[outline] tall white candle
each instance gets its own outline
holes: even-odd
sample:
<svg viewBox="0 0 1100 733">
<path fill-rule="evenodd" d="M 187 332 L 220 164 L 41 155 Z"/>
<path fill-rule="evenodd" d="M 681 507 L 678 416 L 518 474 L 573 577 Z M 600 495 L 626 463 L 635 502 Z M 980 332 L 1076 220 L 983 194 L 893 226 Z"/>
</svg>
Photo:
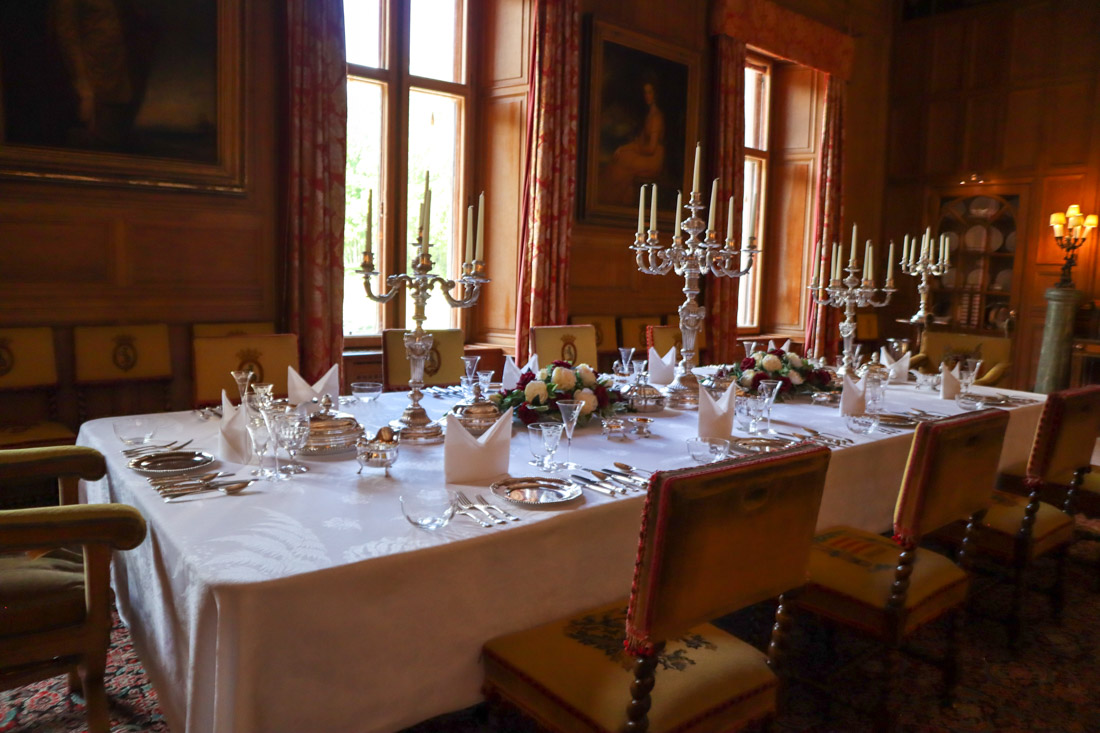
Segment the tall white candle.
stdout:
<svg viewBox="0 0 1100 733">
<path fill-rule="evenodd" d="M 700 184 L 700 166 L 701 144 L 697 142 L 697 146 L 695 152 L 693 176 L 692 193 L 699 192 Z"/>
<path fill-rule="evenodd" d="M 644 214 L 645 192 L 645 186 L 644 184 L 640 187 L 639 196 L 637 226 L 637 234 L 641 235 L 644 234 Z"/>
<path fill-rule="evenodd" d="M 423 237 L 421 245 L 421 253 L 424 257 L 428 255 L 430 236 L 430 218 L 431 192 L 429 188 L 426 193 L 426 198 L 424 204 L 424 224 Z"/>
<path fill-rule="evenodd" d="M 839 262 L 840 257 L 838 244 L 835 241 L 832 246 L 831 258 L 832 272 L 832 279 L 837 281 L 840 277 Z"/>
<path fill-rule="evenodd" d="M 708 233 L 714 231 L 715 212 L 717 201 L 717 194 L 718 180 L 716 177 L 712 182 L 712 186 L 709 207 L 707 229 Z"/>
<path fill-rule="evenodd" d="M 732 243 L 734 230 L 734 199 L 731 195 L 728 200 L 727 229 L 726 240 L 728 243 Z"/>
<path fill-rule="evenodd" d="M 854 267 L 856 264 L 856 251 L 858 239 L 857 238 L 857 225 L 853 223 L 852 232 L 852 236 L 850 258 L 850 266 Z"/>
<path fill-rule="evenodd" d="M 479 195 L 479 199 L 477 216 L 476 245 L 475 259 L 479 261 L 484 261 L 484 206 L 485 198 L 483 190 Z"/>
<path fill-rule="evenodd" d="M 950 247 L 949 245 L 944 248 L 943 258 L 944 256 L 943 263 L 945 268 L 950 266 Z"/>
<path fill-rule="evenodd" d="M 886 278 L 887 288 L 891 285 L 893 281 L 894 255 L 894 243 L 891 239 L 888 252 L 888 266 Z"/>
<path fill-rule="evenodd" d="M 826 259 L 824 250 L 819 241 L 818 246 L 818 250 L 820 254 L 819 275 L 815 275 L 815 289 L 819 287 L 823 287 L 827 284 L 826 277 Z"/>
<path fill-rule="evenodd" d="M 474 205 L 468 205 L 466 228 L 466 235 L 464 251 L 464 262 L 470 262 L 474 255 L 475 220 Z"/>
<path fill-rule="evenodd" d="M 681 237 L 681 228 L 682 196 L 682 192 L 678 189 L 677 192 L 676 203 L 674 211 L 674 227 L 673 238 L 679 240 Z"/>
<path fill-rule="evenodd" d="M 366 252 L 372 252 L 372 234 L 373 212 L 373 191 L 372 189 L 368 191 L 368 205 L 366 223 L 365 246 Z"/>
<path fill-rule="evenodd" d="M 909 248 L 910 244 L 909 239 L 909 235 L 905 234 L 903 241 L 903 250 L 901 260 L 901 262 L 903 265 L 908 263 L 909 257 Z"/>
<path fill-rule="evenodd" d="M 649 227 L 653 232 L 657 232 L 657 202 L 658 188 L 655 182 L 652 186 L 651 197 L 650 220 Z"/>
<path fill-rule="evenodd" d="M 925 238 L 926 244 L 926 248 L 922 255 L 926 255 L 931 259 L 931 253 L 933 242 L 931 232 L 931 228 L 930 226 L 926 228 Z"/>
<path fill-rule="evenodd" d="M 872 282 L 874 281 L 874 264 L 873 245 L 870 240 L 867 240 L 865 256 L 867 265 L 868 275 L 868 280 Z"/>
</svg>

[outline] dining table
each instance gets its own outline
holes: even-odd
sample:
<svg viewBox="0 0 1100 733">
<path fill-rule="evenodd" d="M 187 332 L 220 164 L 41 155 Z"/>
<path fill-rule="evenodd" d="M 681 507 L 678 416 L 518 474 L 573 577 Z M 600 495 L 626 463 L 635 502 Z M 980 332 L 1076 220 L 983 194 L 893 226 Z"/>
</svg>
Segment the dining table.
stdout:
<svg viewBox="0 0 1100 733">
<path fill-rule="evenodd" d="M 629 596 L 645 492 L 609 495 L 587 490 L 571 501 L 531 507 L 491 495 L 492 478 L 466 485 L 446 484 L 443 445 L 400 445 L 398 461 L 388 470 L 359 467 L 354 452 L 301 457 L 309 470 L 284 481 L 259 481 L 238 494 L 200 493 L 166 502 L 147 479 L 130 468 L 109 417 L 84 423 L 77 443 L 98 449 L 107 457 L 108 475 L 82 486 L 88 502 L 119 502 L 138 507 L 148 522 L 148 538 L 136 550 L 116 554 L 111 575 L 118 608 L 157 694 L 167 722 L 174 733 L 342 731 L 394 731 L 481 700 L 481 646 L 490 639 Z M 844 439 L 833 447 L 817 527 L 841 524 L 876 532 L 888 530 L 914 430 L 852 434 L 835 406 L 820 406 L 800 396 L 774 405 L 771 427 L 781 433 L 809 435 L 805 428 Z M 666 409 L 652 414 L 651 436 L 602 432 L 598 418 L 575 430 L 568 457 L 583 468 L 604 469 L 622 463 L 646 472 L 694 465 L 684 444 L 699 431 L 697 412 Z M 402 513 L 399 497 L 418 488 L 442 486 L 501 504 L 519 520 L 484 526 L 461 514 L 434 531 L 412 525 Z M 157 414 L 155 441 L 190 440 L 189 448 L 212 453 L 211 469 L 247 476 L 251 467 L 219 458 L 219 418 L 191 411 Z M 1001 460 L 1002 467 L 1026 462 L 1045 396 L 977 387 L 975 391 L 1009 398 L 1010 419 Z M 957 403 L 908 383 L 888 386 L 885 409 L 897 414 L 954 415 L 964 411 Z M 409 397 L 393 391 L 375 401 L 346 407 L 371 431 L 399 416 Z M 515 422 L 506 477 L 538 476 L 525 427 Z M 445 393 L 422 401 L 432 419 L 441 418 L 456 400 Z"/>
</svg>

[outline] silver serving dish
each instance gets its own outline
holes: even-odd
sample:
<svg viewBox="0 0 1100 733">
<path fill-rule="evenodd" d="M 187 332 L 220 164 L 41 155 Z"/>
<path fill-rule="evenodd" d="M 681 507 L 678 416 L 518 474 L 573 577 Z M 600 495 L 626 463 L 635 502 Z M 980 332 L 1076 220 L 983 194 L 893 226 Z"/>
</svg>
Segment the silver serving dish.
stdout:
<svg viewBox="0 0 1100 733">
<path fill-rule="evenodd" d="M 637 381 L 622 392 L 622 396 L 627 402 L 631 410 L 640 413 L 658 412 L 664 409 L 667 399 L 658 389 L 639 377 Z"/>
<path fill-rule="evenodd" d="M 482 396 L 480 385 L 475 384 L 473 397 L 454 406 L 451 411 L 460 424 L 473 436 L 479 436 L 489 429 L 499 420 L 501 413 L 497 405 Z"/>
<path fill-rule="evenodd" d="M 861 378 L 869 374 L 876 374 L 888 382 L 890 377 L 890 369 L 879 361 L 879 357 L 878 353 L 873 353 L 870 360 L 859 367 L 856 371 L 856 375 Z"/>
<path fill-rule="evenodd" d="M 303 455 L 323 455 L 355 450 L 357 440 L 363 435 L 363 429 L 353 415 L 333 410 L 331 397 L 326 395 L 320 399 L 320 409 L 310 416 L 310 433 L 305 446 L 300 450 Z"/>
<path fill-rule="evenodd" d="M 383 426 L 373 438 L 368 440 L 365 436 L 358 438 L 355 444 L 357 455 L 357 460 L 360 465 L 359 474 L 364 467 L 380 467 L 386 469 L 386 475 L 390 475 L 388 469 L 396 463 L 399 453 L 399 440 L 398 435 L 391 427 Z"/>
<path fill-rule="evenodd" d="M 732 369 L 725 366 L 719 366 L 715 372 L 704 377 L 699 380 L 700 384 L 710 392 L 712 396 L 719 397 L 726 392 L 730 385 L 734 384 L 736 379 Z"/>
<path fill-rule="evenodd" d="M 490 489 L 493 494 L 508 501 L 523 505 L 543 506 L 571 501 L 581 496 L 582 492 L 580 487 L 561 479 L 550 477 L 508 478 L 491 485 Z"/>
</svg>

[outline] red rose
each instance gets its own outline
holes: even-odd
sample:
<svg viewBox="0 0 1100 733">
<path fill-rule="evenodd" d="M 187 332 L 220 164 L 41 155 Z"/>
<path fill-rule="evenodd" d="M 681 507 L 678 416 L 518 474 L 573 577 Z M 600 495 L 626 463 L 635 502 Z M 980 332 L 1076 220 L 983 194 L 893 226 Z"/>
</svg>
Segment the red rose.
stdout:
<svg viewBox="0 0 1100 733">
<path fill-rule="evenodd" d="M 518 406 L 516 410 L 516 414 L 524 424 L 528 425 L 538 421 L 538 413 L 528 407 L 526 403 L 525 403 Z"/>
<path fill-rule="evenodd" d="M 593 390 L 597 400 L 598 406 L 601 408 L 606 408 L 610 403 L 610 396 L 607 387 L 603 385 L 597 385 Z"/>
<path fill-rule="evenodd" d="M 793 387 L 792 383 L 788 377 L 780 377 L 779 381 L 780 383 L 778 390 L 779 393 L 785 393 L 790 392 Z"/>
<path fill-rule="evenodd" d="M 755 373 L 752 379 L 752 384 L 751 389 L 755 391 L 758 390 L 762 381 L 769 379 L 768 375 L 764 372 L 760 371 L 760 372 Z"/>
<path fill-rule="evenodd" d="M 745 371 L 755 368 L 756 362 L 754 358 L 750 357 L 745 357 L 740 363 L 740 370 Z"/>
<path fill-rule="evenodd" d="M 516 389 L 523 390 L 527 384 L 535 380 L 536 376 L 534 372 L 529 369 L 522 374 L 517 383 Z"/>
<path fill-rule="evenodd" d="M 774 355 L 781 358 L 786 354 L 781 348 L 775 348 L 768 351 L 769 354 Z"/>
<path fill-rule="evenodd" d="M 571 362 L 563 360 L 554 360 L 551 365 L 553 367 L 563 367 L 568 369 L 572 369 L 572 365 Z"/>
</svg>

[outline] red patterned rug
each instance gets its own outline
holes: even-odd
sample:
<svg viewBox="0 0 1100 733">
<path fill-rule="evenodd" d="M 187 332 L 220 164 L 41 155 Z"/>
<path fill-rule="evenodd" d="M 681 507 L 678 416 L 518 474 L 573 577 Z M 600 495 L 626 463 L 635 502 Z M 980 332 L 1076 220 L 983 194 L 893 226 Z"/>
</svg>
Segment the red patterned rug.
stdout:
<svg viewBox="0 0 1100 733">
<path fill-rule="evenodd" d="M 1069 563 L 1066 612 L 1061 626 L 1050 618 L 1048 601 L 1038 593 L 1027 593 L 1023 650 L 1018 656 L 1006 649 L 1003 623 L 978 619 L 968 626 L 961 656 L 962 674 L 955 705 L 942 708 L 937 701 L 939 674 L 925 665 L 905 663 L 900 730 L 922 732 L 1100 732 L 1100 675 L 1096 670 L 1100 647 L 1096 626 L 1100 613 L 1100 542 L 1079 542 L 1073 550 L 1074 562 Z M 154 691 L 133 649 L 129 635 L 116 616 L 107 666 L 107 687 L 114 733 L 133 731 L 168 731 Z M 0 733 L 75 733 L 86 729 L 82 698 L 69 695 L 64 676 L 0 693 Z M 774 729 L 782 732 L 809 731 L 816 733 L 869 730 L 866 717 L 794 685 Z M 482 705 L 422 722 L 403 733 L 517 733 L 535 729 L 506 711 L 489 723 Z M 797 621 L 791 661 L 805 669 L 833 663 L 812 623 Z M 722 620 L 720 625 L 755 643 L 766 643 L 773 610 L 762 604 Z M 874 686 L 866 681 L 876 675 L 877 663 L 873 655 L 867 664 L 854 665 L 852 680 L 841 688 L 843 695 L 867 706 Z M 1003 617 L 1009 598 L 1006 586 L 985 586 L 978 594 L 978 606 L 986 616 Z M 943 635 L 932 627 L 917 645 L 935 648 Z M 842 651 L 860 647 L 859 639 L 838 639 Z M 1048 567 L 1034 574 L 1040 581 L 1050 577 Z M 655 694 L 660 692 L 659 676 Z"/>
</svg>

